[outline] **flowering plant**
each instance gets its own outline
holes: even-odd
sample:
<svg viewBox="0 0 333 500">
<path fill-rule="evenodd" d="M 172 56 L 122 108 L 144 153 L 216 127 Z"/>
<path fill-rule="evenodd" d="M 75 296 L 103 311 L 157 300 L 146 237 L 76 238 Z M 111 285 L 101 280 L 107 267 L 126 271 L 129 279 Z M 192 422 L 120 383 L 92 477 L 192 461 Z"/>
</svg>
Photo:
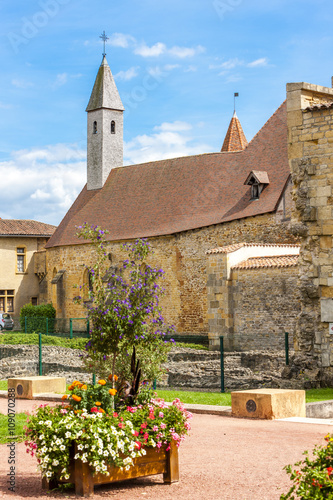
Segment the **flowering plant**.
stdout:
<svg viewBox="0 0 333 500">
<path fill-rule="evenodd" d="M 152 251 L 148 242 L 144 239 L 138 239 L 134 244 L 124 244 L 122 249 L 128 256 L 116 266 L 110 266 L 107 236 L 108 232 L 98 227 L 84 224 L 78 228 L 78 236 L 90 242 L 94 247 L 95 262 L 94 266 L 86 266 L 90 278 L 87 284 L 79 287 L 81 293 L 75 300 L 86 308 L 91 327 L 89 340 L 86 347 L 85 363 L 90 372 L 95 371 L 103 376 L 110 372 L 113 376 L 116 372 L 122 380 L 128 379 L 130 367 L 130 356 L 134 346 L 142 363 L 143 377 L 151 381 L 160 378 L 163 372 L 160 365 L 165 362 L 172 343 L 165 341 L 165 335 L 174 333 L 173 327 L 166 324 L 161 314 L 160 297 L 163 291 L 158 282 L 165 275 L 162 269 L 151 267 L 146 261 Z"/>
<path fill-rule="evenodd" d="M 111 464 L 128 470 L 133 464 L 133 459 L 145 455 L 147 447 L 160 448 L 165 444 L 169 450 L 171 441 L 175 441 L 178 447 L 190 429 L 188 420 L 193 416 L 185 410 L 181 402 L 177 399 L 170 405 L 159 399 L 151 399 L 147 405 L 128 406 L 117 412 L 101 412 L 101 407 L 74 409 L 73 405 L 64 404 L 53 407 L 41 406 L 35 415 L 29 417 L 26 439 L 27 453 L 37 456 L 39 467 L 43 475 L 50 480 L 51 478 L 70 479 L 70 461 L 74 440 L 76 445 L 76 452 L 73 458 L 88 462 L 94 473 L 99 472 L 108 475 L 107 465 Z M 100 384 L 104 391 L 106 384 Z M 74 388 L 72 398 L 76 393 Z"/>
<path fill-rule="evenodd" d="M 329 434 L 325 438 L 327 444 L 322 446 L 316 445 L 313 451 L 313 458 L 309 458 L 308 451 L 304 451 L 305 459 L 296 463 L 295 467 L 294 471 L 291 465 L 286 466 L 285 468 L 291 479 L 294 483 L 287 494 L 282 494 L 280 498 L 282 500 L 292 499 L 325 500 L 333 500 L 333 436 Z"/>
</svg>

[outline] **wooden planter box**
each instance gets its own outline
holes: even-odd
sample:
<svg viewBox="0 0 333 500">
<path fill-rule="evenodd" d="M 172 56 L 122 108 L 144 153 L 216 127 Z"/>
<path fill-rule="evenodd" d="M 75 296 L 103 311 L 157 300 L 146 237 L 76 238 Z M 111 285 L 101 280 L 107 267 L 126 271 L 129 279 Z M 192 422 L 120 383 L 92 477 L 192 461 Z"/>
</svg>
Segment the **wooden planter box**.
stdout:
<svg viewBox="0 0 333 500">
<path fill-rule="evenodd" d="M 179 481 L 179 469 L 178 448 L 173 441 L 169 451 L 166 451 L 166 445 L 162 446 L 159 451 L 155 448 L 146 448 L 146 455 L 133 460 L 134 464 L 129 470 L 122 470 L 118 467 L 112 466 L 108 466 L 109 476 L 98 473 L 94 475 L 88 463 L 84 463 L 80 460 L 72 460 L 70 468 L 70 479 L 63 481 L 59 481 L 55 479 L 48 480 L 43 477 L 42 484 L 42 489 L 53 489 L 57 487 L 59 483 L 74 483 L 76 495 L 88 497 L 94 494 L 94 485 L 107 484 L 120 481 L 163 473 L 164 483 L 171 483 Z"/>
</svg>

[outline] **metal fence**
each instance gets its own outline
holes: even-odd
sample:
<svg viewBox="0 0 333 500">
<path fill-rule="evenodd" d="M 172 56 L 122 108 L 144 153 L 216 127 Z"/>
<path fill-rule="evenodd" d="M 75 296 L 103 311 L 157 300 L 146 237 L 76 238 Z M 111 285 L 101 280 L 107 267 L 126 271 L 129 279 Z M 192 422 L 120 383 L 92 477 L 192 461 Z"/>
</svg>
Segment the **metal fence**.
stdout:
<svg viewBox="0 0 333 500">
<path fill-rule="evenodd" d="M 14 318 L 14 331 L 17 332 L 19 331 L 25 333 L 42 333 L 42 334 L 73 338 L 76 337 L 82 337 L 86 338 L 89 337 L 89 329 L 90 327 L 88 318 L 56 318 L 34 317 L 26 317 L 22 318 Z"/>
</svg>

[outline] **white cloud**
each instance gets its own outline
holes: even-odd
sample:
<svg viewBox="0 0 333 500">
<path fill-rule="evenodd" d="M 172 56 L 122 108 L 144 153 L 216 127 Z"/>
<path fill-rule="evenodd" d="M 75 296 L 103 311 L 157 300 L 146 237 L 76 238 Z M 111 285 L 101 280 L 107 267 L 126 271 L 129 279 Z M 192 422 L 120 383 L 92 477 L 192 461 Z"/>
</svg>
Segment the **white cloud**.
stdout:
<svg viewBox="0 0 333 500">
<path fill-rule="evenodd" d="M 29 88 L 34 86 L 33 83 L 27 81 L 22 79 L 13 79 L 12 81 L 12 85 L 18 88 L 25 89 Z"/>
<path fill-rule="evenodd" d="M 188 67 L 184 69 L 184 72 L 193 72 L 197 71 L 197 67 L 193 65 L 189 65 Z"/>
<path fill-rule="evenodd" d="M 121 33 L 113 33 L 110 37 L 109 41 L 110 45 L 125 48 L 129 47 L 129 45 L 136 43 L 136 41 L 134 37 L 130 35 Z"/>
<path fill-rule="evenodd" d="M 40 148 L 35 148 L 17 151 L 13 152 L 9 160 L 0 162 L 0 171 L 3 209 L 0 216 L 4 218 L 32 219 L 57 225 L 65 214 L 86 182 L 86 151 L 81 149 L 74 144 L 58 144 Z"/>
<path fill-rule="evenodd" d="M 150 46 L 144 41 L 140 43 L 131 35 L 120 33 L 115 33 L 110 36 L 109 43 L 113 46 L 124 48 L 134 48 L 134 53 L 143 57 L 158 57 L 162 55 L 167 55 L 183 59 L 185 58 L 192 57 L 205 51 L 204 47 L 200 45 L 193 47 L 185 47 L 175 46 L 168 48 L 165 43 L 157 42 Z"/>
<path fill-rule="evenodd" d="M 173 122 L 165 122 L 158 126 L 154 126 L 154 130 L 169 131 L 174 131 L 172 132 L 179 131 L 183 131 L 192 129 L 192 125 L 186 122 L 180 121 L 177 121 Z"/>
<path fill-rule="evenodd" d="M 199 154 L 211 151 L 208 145 L 197 142 L 188 132 L 191 128 L 191 125 L 184 122 L 177 121 L 172 123 L 163 123 L 154 128 L 157 132 L 150 135 L 140 135 L 125 144 L 124 152 L 125 164 L 133 164 L 191 155 Z"/>
<path fill-rule="evenodd" d="M 12 105 L 8 104 L 6 104 L 0 101 L 0 109 L 11 109 L 12 107 Z"/>
<path fill-rule="evenodd" d="M 194 47 L 196 48 L 181 47 L 175 46 L 168 50 L 168 53 L 173 56 L 181 58 L 192 57 L 197 54 L 199 54 L 205 51 L 204 47 L 200 46 Z"/>
<path fill-rule="evenodd" d="M 158 42 L 157 43 L 150 47 L 144 43 L 143 43 L 139 45 L 134 49 L 134 53 L 143 57 L 154 57 L 159 56 L 164 53 L 166 52 L 166 46 L 164 43 Z"/>
<path fill-rule="evenodd" d="M 56 89 L 62 86 L 67 83 L 68 79 L 68 77 L 67 73 L 60 73 L 62 74 L 58 74 L 55 81 L 51 84 L 52 89 Z"/>
<path fill-rule="evenodd" d="M 266 58 L 259 58 L 247 64 L 248 67 L 254 67 L 267 66 L 268 62 L 268 59 Z"/>
<path fill-rule="evenodd" d="M 115 76 L 114 74 L 115 79 L 123 80 L 127 81 L 130 80 L 138 75 L 138 71 L 139 67 L 132 67 L 125 71 L 119 71 Z"/>
<path fill-rule="evenodd" d="M 180 65 L 178 64 L 166 64 L 164 67 L 165 71 L 171 71 L 180 67 Z"/>
</svg>

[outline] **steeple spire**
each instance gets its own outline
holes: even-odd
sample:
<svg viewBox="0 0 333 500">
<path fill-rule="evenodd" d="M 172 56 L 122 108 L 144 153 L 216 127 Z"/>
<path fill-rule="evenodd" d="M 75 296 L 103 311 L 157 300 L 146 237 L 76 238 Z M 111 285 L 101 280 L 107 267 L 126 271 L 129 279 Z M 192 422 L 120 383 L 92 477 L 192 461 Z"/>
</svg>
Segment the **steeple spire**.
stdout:
<svg viewBox="0 0 333 500">
<path fill-rule="evenodd" d="M 228 130 L 223 143 L 221 150 L 221 152 L 229 152 L 240 151 L 244 149 L 248 144 L 246 137 L 244 133 L 240 122 L 237 115 L 235 110 L 229 125 Z"/>
</svg>

